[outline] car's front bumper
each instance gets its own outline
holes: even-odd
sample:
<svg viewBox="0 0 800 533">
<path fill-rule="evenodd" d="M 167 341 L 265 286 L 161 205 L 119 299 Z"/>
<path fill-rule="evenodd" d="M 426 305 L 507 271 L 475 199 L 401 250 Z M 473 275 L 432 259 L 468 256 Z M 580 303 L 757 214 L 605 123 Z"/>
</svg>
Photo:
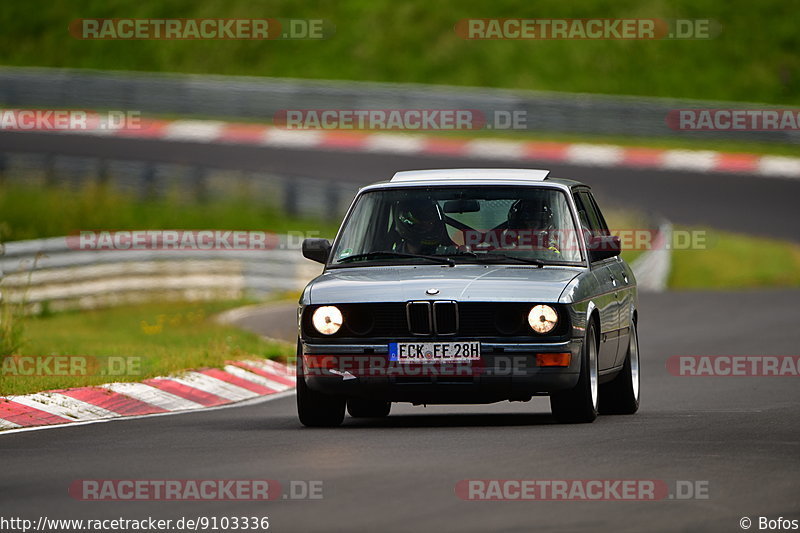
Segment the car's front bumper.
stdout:
<svg viewBox="0 0 800 533">
<path fill-rule="evenodd" d="M 388 343 L 324 344 L 313 342 L 301 342 L 303 359 L 302 376 L 309 388 L 324 393 L 399 402 L 426 403 L 488 403 L 506 400 L 526 400 L 533 396 L 573 388 L 578 382 L 581 360 L 582 339 L 575 339 L 554 343 L 512 343 L 481 340 L 481 361 L 470 363 L 447 363 L 401 364 L 388 360 Z M 536 354 L 571 353 L 570 366 L 562 367 L 538 366 Z M 447 341 L 465 342 L 480 339 L 448 338 Z"/>
</svg>

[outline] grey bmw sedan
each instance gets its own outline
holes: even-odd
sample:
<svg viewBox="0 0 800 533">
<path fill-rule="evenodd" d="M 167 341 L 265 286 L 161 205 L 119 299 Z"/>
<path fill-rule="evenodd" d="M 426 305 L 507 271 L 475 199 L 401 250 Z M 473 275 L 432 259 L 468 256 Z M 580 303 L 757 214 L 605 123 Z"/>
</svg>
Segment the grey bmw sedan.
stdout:
<svg viewBox="0 0 800 533">
<path fill-rule="evenodd" d="M 393 401 L 420 404 L 476 404 L 503 401 L 527 401 L 538 395 L 549 395 L 553 416 L 562 423 L 591 422 L 600 414 L 632 414 L 638 410 L 640 389 L 636 281 L 630 267 L 620 257 L 620 239 L 612 235 L 589 187 L 576 181 L 549 177 L 549 171 L 528 169 L 451 169 L 398 172 L 391 180 L 363 187 L 357 194 L 333 243 L 321 238 L 303 241 L 304 257 L 324 264 L 324 271 L 304 288 L 298 308 L 297 408 L 300 421 L 306 426 L 335 426 L 342 423 L 346 411 L 353 417 L 388 417 Z"/>
</svg>

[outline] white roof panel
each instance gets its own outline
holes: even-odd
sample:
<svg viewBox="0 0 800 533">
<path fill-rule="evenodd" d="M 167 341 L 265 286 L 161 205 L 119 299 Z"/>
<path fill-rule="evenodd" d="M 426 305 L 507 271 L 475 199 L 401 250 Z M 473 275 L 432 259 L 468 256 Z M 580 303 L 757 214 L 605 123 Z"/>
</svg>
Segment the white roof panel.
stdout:
<svg viewBox="0 0 800 533">
<path fill-rule="evenodd" d="M 448 180 L 498 180 L 543 181 L 549 174 L 550 170 L 528 169 L 515 169 L 501 168 L 497 169 L 487 168 L 464 168 L 458 169 L 417 170 L 397 172 L 390 182 L 406 182 Z"/>
</svg>

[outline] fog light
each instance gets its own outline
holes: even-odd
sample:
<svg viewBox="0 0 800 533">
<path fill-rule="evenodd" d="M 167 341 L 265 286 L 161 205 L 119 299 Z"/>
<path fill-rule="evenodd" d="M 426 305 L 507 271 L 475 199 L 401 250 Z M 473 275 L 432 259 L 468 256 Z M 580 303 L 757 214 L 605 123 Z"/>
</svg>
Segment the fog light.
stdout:
<svg viewBox="0 0 800 533">
<path fill-rule="evenodd" d="M 571 353 L 567 352 L 568 353 L 537 353 L 536 358 L 537 366 L 544 367 L 569 367 L 571 360 Z"/>
</svg>

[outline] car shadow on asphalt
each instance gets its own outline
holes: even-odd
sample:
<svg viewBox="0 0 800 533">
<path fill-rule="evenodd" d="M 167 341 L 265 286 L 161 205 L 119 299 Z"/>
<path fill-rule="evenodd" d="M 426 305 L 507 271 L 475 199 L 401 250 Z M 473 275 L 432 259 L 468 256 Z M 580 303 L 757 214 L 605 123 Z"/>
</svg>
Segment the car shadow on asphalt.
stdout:
<svg viewBox="0 0 800 533">
<path fill-rule="evenodd" d="M 340 429 L 363 428 L 371 427 L 380 428 L 441 427 L 493 427 L 516 426 L 549 425 L 557 424 L 549 413 L 488 413 L 484 414 L 474 413 L 467 414 L 435 414 L 391 415 L 385 418 L 360 418 L 346 417 Z"/>
</svg>

